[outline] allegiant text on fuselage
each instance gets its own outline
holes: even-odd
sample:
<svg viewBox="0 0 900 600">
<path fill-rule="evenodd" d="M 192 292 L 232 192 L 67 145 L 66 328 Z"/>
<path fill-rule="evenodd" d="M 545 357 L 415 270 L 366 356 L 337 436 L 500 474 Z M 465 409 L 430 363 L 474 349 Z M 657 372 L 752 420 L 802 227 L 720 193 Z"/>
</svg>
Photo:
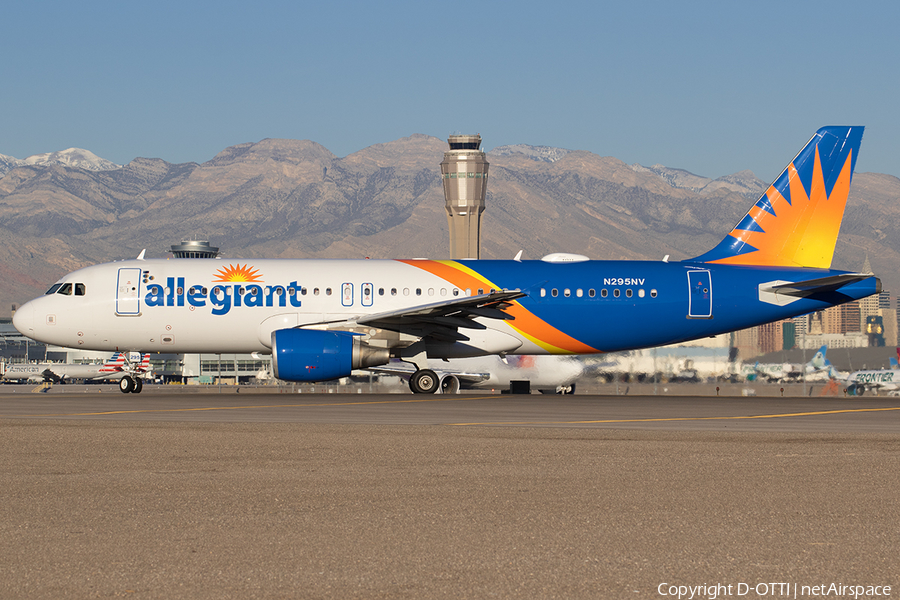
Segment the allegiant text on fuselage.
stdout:
<svg viewBox="0 0 900 600">
<path fill-rule="evenodd" d="M 212 315 L 226 315 L 233 306 L 262 307 L 286 306 L 299 307 L 303 304 L 299 296 L 301 288 L 295 280 L 284 286 L 280 285 L 236 284 L 217 284 L 208 289 L 202 285 L 195 285 L 186 289 L 184 277 L 169 277 L 165 287 L 159 284 L 149 284 L 144 300 L 147 307 L 190 307 L 201 308 L 207 306 L 207 301 L 212 307 Z"/>
</svg>

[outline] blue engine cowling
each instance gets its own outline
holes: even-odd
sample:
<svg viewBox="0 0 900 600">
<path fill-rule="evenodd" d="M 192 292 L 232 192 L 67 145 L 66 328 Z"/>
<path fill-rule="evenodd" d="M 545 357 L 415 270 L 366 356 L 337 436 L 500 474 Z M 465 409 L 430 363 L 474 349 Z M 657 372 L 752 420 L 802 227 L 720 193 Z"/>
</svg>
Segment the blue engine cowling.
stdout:
<svg viewBox="0 0 900 600">
<path fill-rule="evenodd" d="M 273 367 L 275 377 L 286 381 L 309 382 L 325 381 L 350 376 L 351 370 L 384 364 L 390 361 L 389 351 L 385 348 L 373 348 L 363 343 L 358 335 L 346 332 L 299 329 L 280 329 L 272 333 L 272 345 Z"/>
</svg>

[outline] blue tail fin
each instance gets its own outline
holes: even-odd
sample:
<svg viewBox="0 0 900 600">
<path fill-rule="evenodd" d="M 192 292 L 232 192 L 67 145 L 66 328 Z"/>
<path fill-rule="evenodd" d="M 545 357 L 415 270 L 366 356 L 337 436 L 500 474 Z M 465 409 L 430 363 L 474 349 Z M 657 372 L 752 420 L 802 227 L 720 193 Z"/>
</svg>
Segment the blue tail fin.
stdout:
<svg viewBox="0 0 900 600">
<path fill-rule="evenodd" d="M 860 126 L 829 126 L 820 129 L 722 242 L 712 250 L 698 257 L 694 261 L 728 264 L 830 268 L 864 128 Z"/>
</svg>

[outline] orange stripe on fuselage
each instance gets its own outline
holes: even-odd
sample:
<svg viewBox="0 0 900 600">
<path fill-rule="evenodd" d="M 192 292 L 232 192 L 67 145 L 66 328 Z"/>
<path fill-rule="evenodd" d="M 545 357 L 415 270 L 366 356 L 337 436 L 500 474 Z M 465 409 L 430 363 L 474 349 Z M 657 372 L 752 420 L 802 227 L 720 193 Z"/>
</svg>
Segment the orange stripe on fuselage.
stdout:
<svg viewBox="0 0 900 600">
<path fill-rule="evenodd" d="M 585 344 L 552 326 L 529 311 L 516 301 L 512 301 L 510 307 L 503 311 L 514 317 L 515 321 L 506 321 L 510 326 L 532 342 L 553 354 L 577 354 L 598 353 L 598 350 Z M 466 265 L 454 261 L 424 260 L 399 260 L 399 262 L 422 269 L 446 281 L 457 288 L 471 290 L 473 294 L 479 289 L 488 290 L 492 289 L 500 290 L 501 288 Z"/>
</svg>

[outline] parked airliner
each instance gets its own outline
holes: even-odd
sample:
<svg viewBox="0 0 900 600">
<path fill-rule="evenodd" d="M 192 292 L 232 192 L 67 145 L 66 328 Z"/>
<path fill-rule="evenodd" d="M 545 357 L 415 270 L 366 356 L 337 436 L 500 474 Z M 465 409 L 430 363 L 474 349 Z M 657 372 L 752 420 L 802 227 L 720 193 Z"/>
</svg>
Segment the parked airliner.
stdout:
<svg viewBox="0 0 900 600">
<path fill-rule="evenodd" d="M 897 358 L 889 357 L 890 369 L 860 370 L 848 374 L 839 374 L 838 379 L 843 379 L 847 386 L 846 391 L 849 395 L 862 396 L 869 390 L 880 391 L 888 391 L 890 395 L 896 395 L 900 387 L 900 365 Z M 895 350 L 900 358 L 900 346 Z"/>
<path fill-rule="evenodd" d="M 552 256 L 545 260 L 151 260 L 137 259 L 86 267 L 62 277 L 46 294 L 23 305 L 15 314 L 14 325 L 23 335 L 47 343 L 83 349 L 183 353 L 215 352 L 272 353 L 274 376 L 287 381 L 324 381 L 348 375 L 354 369 L 387 364 L 394 357 L 413 363 L 418 368 L 409 381 L 414 393 L 434 393 L 441 382 L 426 360 L 490 355 L 587 354 L 660 346 L 715 335 L 820 310 L 880 292 L 882 282 L 872 274 L 830 269 L 863 133 L 861 126 L 833 126 L 820 129 L 720 244 L 700 256 L 682 261 L 596 261 L 578 256 Z M 126 376 L 120 386 L 123 392 L 133 391 L 134 379 Z"/>
<path fill-rule="evenodd" d="M 810 361 L 804 364 L 784 363 L 745 364 L 744 369 L 748 380 L 755 381 L 765 380 L 771 382 L 779 382 L 783 383 L 803 381 L 824 381 L 830 379 L 833 375 L 834 369 L 826 357 L 827 345 L 822 345 Z"/>
<path fill-rule="evenodd" d="M 513 381 L 529 381 L 530 389 L 545 393 L 574 394 L 578 378 L 584 374 L 586 367 L 577 357 L 561 356 L 539 356 L 523 355 L 503 357 L 489 356 L 454 359 L 449 361 L 432 360 L 428 361 L 428 368 L 434 371 L 439 381 L 438 393 L 457 393 L 462 389 L 483 389 L 510 390 Z M 381 373 L 398 375 L 404 378 L 410 378 L 417 370 L 414 364 L 401 361 L 391 361 L 388 365 L 373 367 L 369 370 Z"/>
<path fill-rule="evenodd" d="M 134 358 L 141 360 L 139 364 L 134 363 L 122 352 L 116 352 L 103 364 L 78 364 L 45 362 L 47 363 L 12 363 L 3 365 L 2 379 L 11 380 L 29 380 L 41 382 L 63 383 L 77 379 L 93 381 L 108 380 L 115 380 L 126 376 L 143 375 L 150 371 L 149 354 L 144 355 L 143 360 L 139 355 Z"/>
</svg>

